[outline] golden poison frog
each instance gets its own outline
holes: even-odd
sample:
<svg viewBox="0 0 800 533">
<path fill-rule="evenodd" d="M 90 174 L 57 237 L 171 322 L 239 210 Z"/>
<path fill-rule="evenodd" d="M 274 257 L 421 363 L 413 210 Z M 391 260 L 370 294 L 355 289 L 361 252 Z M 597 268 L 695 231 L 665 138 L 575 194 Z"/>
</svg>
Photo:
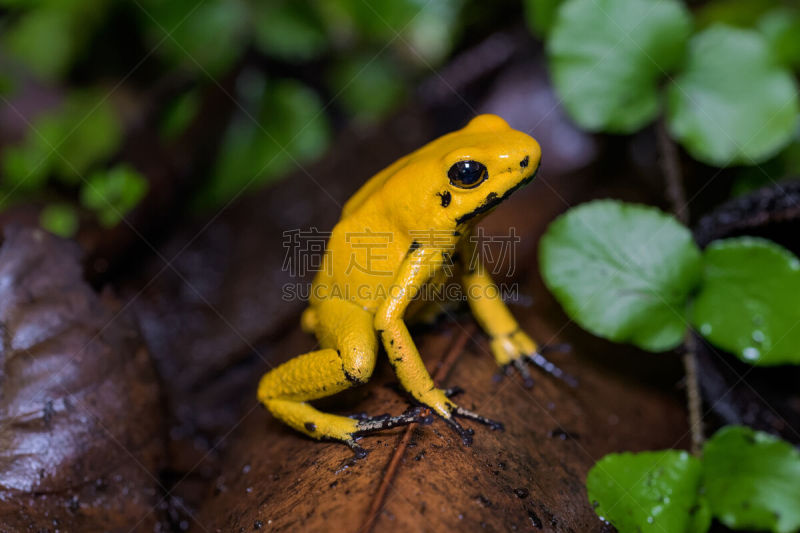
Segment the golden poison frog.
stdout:
<svg viewBox="0 0 800 533">
<path fill-rule="evenodd" d="M 429 422 L 434 413 L 450 425 L 468 446 L 474 431 L 464 428 L 456 418 L 476 421 L 498 430 L 503 425 L 456 405 L 449 392 L 435 387 L 405 323 L 430 314 L 430 309 L 442 310 L 442 303 L 419 297 L 425 289 L 455 279 L 460 282 L 472 313 L 489 337 L 491 351 L 500 367 L 515 368 L 529 381 L 528 362 L 564 380 L 572 380 L 540 354 L 534 341 L 522 330 L 500 297 L 497 287 L 481 265 L 467 265 L 465 259 L 474 257 L 473 227 L 480 218 L 534 178 L 540 165 L 541 148 L 531 136 L 511 128 L 501 117 L 486 114 L 473 118 L 465 128 L 442 136 L 397 161 L 371 178 L 348 201 L 328 240 L 323 263 L 313 282 L 309 304 L 300 321 L 304 330 L 315 334 L 322 348 L 297 356 L 262 376 L 257 397 L 276 418 L 314 439 L 334 439 L 348 444 L 359 458 L 367 454 L 355 440 L 368 433 L 414 422 Z M 380 341 L 401 384 L 419 406 L 398 416 L 350 417 L 325 413 L 307 403 L 367 382 L 375 366 Z"/>
</svg>

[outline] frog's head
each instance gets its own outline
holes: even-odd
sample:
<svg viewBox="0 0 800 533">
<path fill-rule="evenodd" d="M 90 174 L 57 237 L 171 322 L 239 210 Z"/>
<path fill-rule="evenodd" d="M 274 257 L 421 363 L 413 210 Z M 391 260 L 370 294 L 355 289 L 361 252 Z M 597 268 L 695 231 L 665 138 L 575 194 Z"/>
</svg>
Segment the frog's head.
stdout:
<svg viewBox="0 0 800 533">
<path fill-rule="evenodd" d="M 486 114 L 475 117 L 462 129 L 440 137 L 408 156 L 404 164 L 387 180 L 385 191 L 395 202 L 395 216 L 403 217 L 410 227 L 428 224 L 432 227 L 445 228 L 462 226 L 486 213 L 533 179 L 539 167 L 541 156 L 540 146 L 531 136 L 513 129 L 501 118 L 495 115 Z"/>
</svg>

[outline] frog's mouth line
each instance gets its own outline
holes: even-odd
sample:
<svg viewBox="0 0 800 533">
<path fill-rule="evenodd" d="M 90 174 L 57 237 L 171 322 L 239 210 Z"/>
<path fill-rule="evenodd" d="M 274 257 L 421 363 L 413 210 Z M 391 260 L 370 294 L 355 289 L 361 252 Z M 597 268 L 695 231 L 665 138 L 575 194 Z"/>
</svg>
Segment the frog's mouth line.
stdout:
<svg viewBox="0 0 800 533">
<path fill-rule="evenodd" d="M 541 162 L 532 174 L 522 180 L 509 189 L 500 197 L 495 193 L 490 193 L 487 197 L 485 201 L 472 211 L 456 218 L 456 224 L 460 225 L 483 213 L 487 212 L 501 203 L 513 194 L 517 190 L 531 182 L 536 176 L 541 166 Z"/>
</svg>

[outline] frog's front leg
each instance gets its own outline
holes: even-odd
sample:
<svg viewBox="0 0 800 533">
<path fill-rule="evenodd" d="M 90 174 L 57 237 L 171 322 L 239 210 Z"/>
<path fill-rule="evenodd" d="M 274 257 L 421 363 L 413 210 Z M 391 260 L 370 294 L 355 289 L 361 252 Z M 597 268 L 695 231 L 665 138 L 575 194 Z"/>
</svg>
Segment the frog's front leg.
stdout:
<svg viewBox="0 0 800 533">
<path fill-rule="evenodd" d="M 372 315 L 357 305 L 341 299 L 327 299 L 303 314 L 303 326 L 313 330 L 323 348 L 300 355 L 275 368 L 262 377 L 258 390 L 258 398 L 274 416 L 300 432 L 317 439 L 335 439 L 348 444 L 359 458 L 367 453 L 354 442 L 358 436 L 374 431 L 425 420 L 425 415 L 419 408 L 394 417 L 386 416 L 354 418 L 323 413 L 306 402 L 332 395 L 355 385 L 368 382 L 374 368 L 377 352 L 377 344 Z"/>
<path fill-rule="evenodd" d="M 546 372 L 562 380 L 571 386 L 577 386 L 576 379 L 563 371 L 543 356 L 535 343 L 521 328 L 503 301 L 499 290 L 482 264 L 477 264 L 464 269 L 462 276 L 462 282 L 472 314 L 490 338 L 490 348 L 498 365 L 503 368 L 514 366 L 523 378 L 526 387 L 532 386 L 533 380 L 526 365 L 528 361 Z M 477 262 L 479 258 L 474 255 L 474 244 L 466 244 L 467 249 L 463 256 Z"/>
<path fill-rule="evenodd" d="M 408 251 L 386 299 L 376 312 L 374 323 L 400 383 L 418 402 L 430 408 L 458 432 L 465 444 L 470 445 L 473 432 L 464 428 L 455 420 L 456 416 L 474 420 L 496 429 L 503 429 L 501 424 L 459 407 L 451 400 L 446 392 L 436 387 L 423 362 L 403 319 L 406 308 L 425 283 L 442 264 L 442 251 L 427 251 L 413 244 Z"/>
</svg>

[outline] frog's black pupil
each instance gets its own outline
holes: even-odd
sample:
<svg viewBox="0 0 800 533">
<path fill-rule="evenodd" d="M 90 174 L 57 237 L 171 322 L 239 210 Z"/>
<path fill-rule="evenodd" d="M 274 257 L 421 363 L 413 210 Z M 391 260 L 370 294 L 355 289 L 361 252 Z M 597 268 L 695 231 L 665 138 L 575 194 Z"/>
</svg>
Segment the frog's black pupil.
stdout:
<svg viewBox="0 0 800 533">
<path fill-rule="evenodd" d="M 453 185 L 460 188 L 472 188 L 477 186 L 487 178 L 487 169 L 482 163 L 470 160 L 463 160 L 452 165 L 448 172 L 448 177 Z"/>
</svg>

